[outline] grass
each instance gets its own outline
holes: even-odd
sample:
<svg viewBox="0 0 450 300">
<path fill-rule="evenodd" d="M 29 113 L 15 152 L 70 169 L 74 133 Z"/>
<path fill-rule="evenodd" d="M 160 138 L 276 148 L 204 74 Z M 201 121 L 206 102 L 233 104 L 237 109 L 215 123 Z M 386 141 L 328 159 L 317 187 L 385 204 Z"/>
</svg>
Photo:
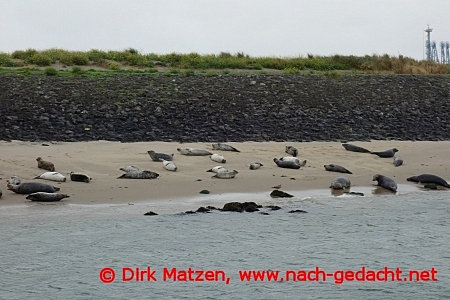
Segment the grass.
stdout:
<svg viewBox="0 0 450 300">
<path fill-rule="evenodd" d="M 4 69 L 0 72 L 17 72 L 21 73 L 40 72 L 44 73 L 47 68 L 51 67 L 58 71 L 57 75 L 61 74 L 60 70 L 72 65 L 72 73 L 88 75 L 96 71 L 91 70 L 126 73 L 133 72 L 180 74 L 188 76 L 195 74 L 223 74 L 253 72 L 258 71 L 264 74 L 276 73 L 283 74 L 321 74 L 333 78 L 348 74 L 450 74 L 450 66 L 427 61 L 419 61 L 400 55 L 398 57 L 386 55 L 344 56 L 345 55 L 319 56 L 309 54 L 305 57 L 251 57 L 241 52 L 234 54 L 223 52 L 216 54 L 201 55 L 196 53 L 142 54 L 132 47 L 122 51 L 105 51 L 94 49 L 85 52 L 64 50 L 55 48 L 39 51 L 31 48 L 24 50 L 17 50 L 11 53 L 0 53 L 0 67 Z"/>
</svg>

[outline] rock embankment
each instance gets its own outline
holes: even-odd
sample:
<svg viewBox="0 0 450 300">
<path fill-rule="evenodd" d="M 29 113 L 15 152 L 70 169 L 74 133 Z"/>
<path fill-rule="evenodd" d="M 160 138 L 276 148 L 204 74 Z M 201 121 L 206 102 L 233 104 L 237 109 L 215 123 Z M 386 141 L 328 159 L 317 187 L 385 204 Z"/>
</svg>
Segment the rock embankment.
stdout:
<svg viewBox="0 0 450 300">
<path fill-rule="evenodd" d="M 411 140 L 450 140 L 450 76 L 368 75 L 343 76 L 335 79 L 320 75 L 218 75 L 214 76 L 198 75 L 108 74 L 96 76 L 58 76 L 5 74 L 0 76 L 0 102 L 2 107 L 0 117 L 0 140 L 49 141 L 79 141 L 106 140 L 127 142 L 144 141 L 212 142 L 221 141 L 322 141 L 386 139 Z"/>
</svg>

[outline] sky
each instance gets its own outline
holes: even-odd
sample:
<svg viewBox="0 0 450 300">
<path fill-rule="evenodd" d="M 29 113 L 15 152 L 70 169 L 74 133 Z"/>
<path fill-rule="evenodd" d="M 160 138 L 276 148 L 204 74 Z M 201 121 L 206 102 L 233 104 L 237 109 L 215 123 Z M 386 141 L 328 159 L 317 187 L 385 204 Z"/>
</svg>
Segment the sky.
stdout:
<svg viewBox="0 0 450 300">
<path fill-rule="evenodd" d="M 74 51 L 87 51 L 94 48 L 105 51 L 133 48 L 144 54 L 151 53 L 161 54 L 180 53 L 218 54 L 222 52 L 236 53 L 242 52 L 251 56 L 290 57 L 306 56 L 310 54 L 324 56 L 337 55 L 401 55 L 420 60 L 425 58 L 425 30 L 428 25 L 432 28 L 431 39 L 436 41 L 440 58 L 440 41 L 450 41 L 450 0 L 252 0 L 0 0 L 0 52 L 11 53 L 16 50 L 34 49 L 41 50 L 56 48 Z"/>
</svg>

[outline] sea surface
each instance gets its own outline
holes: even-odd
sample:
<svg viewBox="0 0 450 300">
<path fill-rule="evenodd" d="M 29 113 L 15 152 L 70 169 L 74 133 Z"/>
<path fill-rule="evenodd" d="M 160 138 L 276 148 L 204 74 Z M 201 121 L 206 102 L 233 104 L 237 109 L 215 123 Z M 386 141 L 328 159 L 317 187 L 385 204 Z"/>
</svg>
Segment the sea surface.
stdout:
<svg viewBox="0 0 450 300">
<path fill-rule="evenodd" d="M 270 214 L 221 212 L 186 214 L 169 212 L 154 216 L 143 216 L 146 211 L 164 211 L 164 203 L 142 203 L 114 205 L 73 205 L 68 201 L 56 204 L 0 207 L 0 299 L 448 299 L 450 292 L 450 237 L 449 220 L 450 208 L 449 191 L 413 191 L 401 194 L 367 194 L 363 197 L 345 195 L 337 197 L 324 193 L 303 194 L 287 200 L 270 199 L 264 194 L 233 194 L 227 196 L 235 201 L 251 201 L 281 205 L 282 209 L 276 211 L 262 210 Z M 240 279 L 239 272 L 246 270 L 279 272 L 277 280 Z M 370 281 L 369 271 L 384 271 L 386 266 L 389 271 L 402 272 L 393 282 L 391 273 L 387 272 L 388 281 Z M 183 200 L 178 206 L 170 203 L 172 211 L 183 211 L 187 208 L 201 206 L 203 197 Z M 106 268 L 112 268 L 116 274 L 112 283 L 103 283 L 100 277 L 101 270 L 106 270 L 103 278 L 107 280 L 113 278 Z M 411 269 L 420 272 L 422 280 L 408 280 Z M 291 270 L 297 277 L 286 278 L 286 270 Z M 151 276 L 136 271 L 136 267 L 141 271 L 150 269 Z M 308 213 L 287 213 L 296 209 L 304 210 Z M 352 272 L 358 272 L 359 280 L 352 279 Z M 378 272 L 379 279 L 384 279 L 384 272 Z M 309 274 L 311 281 L 306 281 L 305 274 Z M 367 277 L 362 281 L 362 269 Z M 199 277 L 198 269 L 205 272 Z M 189 279 L 189 267 L 193 271 Z"/>
</svg>

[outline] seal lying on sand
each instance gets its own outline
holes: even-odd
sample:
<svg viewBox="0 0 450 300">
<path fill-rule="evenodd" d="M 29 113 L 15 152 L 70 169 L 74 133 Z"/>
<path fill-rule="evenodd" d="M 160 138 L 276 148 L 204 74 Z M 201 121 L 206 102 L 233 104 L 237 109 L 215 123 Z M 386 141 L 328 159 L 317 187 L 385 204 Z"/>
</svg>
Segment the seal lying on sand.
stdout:
<svg viewBox="0 0 450 300">
<path fill-rule="evenodd" d="M 298 151 L 295 147 L 291 146 L 285 146 L 285 152 L 288 154 L 294 156 L 292 157 L 296 157 L 298 155 Z"/>
<path fill-rule="evenodd" d="M 60 182 L 64 182 L 66 181 L 66 177 L 60 173 L 58 172 L 46 172 L 34 178 L 35 179 L 41 179 L 53 181 Z"/>
<path fill-rule="evenodd" d="M 351 185 L 351 183 L 349 179 L 345 177 L 337 177 L 333 179 L 331 183 L 330 188 L 335 189 L 345 189 L 350 187 Z"/>
<path fill-rule="evenodd" d="M 210 159 L 216 162 L 221 163 L 226 163 L 226 160 L 222 155 L 218 154 L 214 154 L 210 156 Z"/>
<path fill-rule="evenodd" d="M 160 174 L 150 171 L 145 170 L 141 171 L 132 171 L 124 174 L 117 178 L 120 179 L 154 179 L 158 177 L 159 175 Z"/>
<path fill-rule="evenodd" d="M 11 176 L 7 181 L 7 183 L 11 184 L 12 185 L 20 185 L 21 183 L 21 179 L 19 177 L 15 176 Z"/>
<path fill-rule="evenodd" d="M 343 173 L 353 174 L 351 172 L 345 168 L 339 165 L 331 164 L 327 165 L 324 165 L 324 168 L 328 171 Z"/>
<path fill-rule="evenodd" d="M 240 152 L 240 151 L 233 147 L 227 144 L 221 143 L 213 143 L 212 146 L 213 150 L 231 151 L 236 152 Z"/>
<path fill-rule="evenodd" d="M 73 171 L 71 172 L 70 173 L 70 177 L 72 181 L 81 182 L 89 183 L 92 178 L 89 176 L 85 174 L 79 173 L 74 173 Z"/>
<path fill-rule="evenodd" d="M 177 167 L 175 163 L 172 161 L 168 161 L 163 159 L 160 161 L 162 161 L 164 169 L 168 170 L 169 171 L 177 171 Z"/>
<path fill-rule="evenodd" d="M 139 168 L 134 166 L 127 166 L 123 168 L 118 169 L 124 172 L 139 171 Z"/>
<path fill-rule="evenodd" d="M 450 188 L 450 186 L 447 182 L 447 181 L 440 177 L 436 175 L 430 174 L 422 174 L 420 175 L 414 176 L 407 178 L 407 181 L 410 181 L 420 183 L 434 183 L 434 184 L 449 188 Z"/>
<path fill-rule="evenodd" d="M 30 194 L 38 192 L 42 192 L 53 193 L 60 190 L 60 188 L 51 185 L 38 182 L 24 182 L 26 183 L 22 183 L 19 185 L 15 185 L 7 184 L 7 188 L 12 191 L 18 194 Z"/>
<path fill-rule="evenodd" d="M 154 152 L 156 151 L 150 150 L 148 151 L 147 151 L 149 155 L 153 161 L 157 161 L 158 162 L 162 160 L 160 159 L 163 159 L 167 161 L 172 161 L 173 159 L 174 154 L 168 155 L 170 154 L 158 153 Z"/>
<path fill-rule="evenodd" d="M 44 169 L 49 171 L 53 172 L 55 171 L 55 167 L 53 163 L 46 161 L 42 160 L 41 156 L 35 159 L 38 163 L 38 168 Z"/>
<path fill-rule="evenodd" d="M 177 149 L 182 155 L 195 156 L 207 156 L 212 155 L 212 153 L 206 150 L 193 148 L 177 148 Z"/>
<path fill-rule="evenodd" d="M 207 172 L 221 173 L 222 172 L 228 172 L 228 170 L 222 166 L 216 166 L 206 171 Z"/>
<path fill-rule="evenodd" d="M 377 181 L 378 183 L 377 185 L 389 190 L 396 192 L 397 190 L 397 186 L 396 182 L 392 179 L 388 177 L 379 174 L 375 174 L 373 177 L 373 181 Z"/>
<path fill-rule="evenodd" d="M 288 157 L 283 157 L 279 159 L 282 161 L 293 161 L 300 165 L 301 166 L 305 166 L 307 161 L 306 160 L 302 160 L 296 157 L 292 157 L 286 156 Z"/>
<path fill-rule="evenodd" d="M 33 193 L 27 196 L 26 199 L 33 201 L 48 202 L 53 202 L 62 200 L 62 199 L 70 197 L 69 195 L 65 194 L 50 193 L 44 192 L 35 192 L 37 193 Z"/>
<path fill-rule="evenodd" d="M 249 165 L 249 169 L 251 170 L 255 170 L 260 168 L 260 167 L 264 165 L 259 162 L 251 162 Z"/>
<path fill-rule="evenodd" d="M 380 152 L 371 152 L 371 154 L 374 154 L 379 156 L 380 157 L 385 158 L 389 158 L 394 157 L 395 153 L 398 152 L 398 149 L 394 148 L 388 150 Z"/>
<path fill-rule="evenodd" d="M 234 178 L 237 173 L 238 175 L 238 171 L 234 170 L 231 172 L 220 172 L 213 176 L 212 177 L 212 178 L 229 179 Z"/>
<path fill-rule="evenodd" d="M 395 156 L 393 162 L 393 163 L 396 167 L 402 165 L 403 163 L 403 159 L 401 157 L 397 156 Z"/>
<path fill-rule="evenodd" d="M 300 164 L 295 163 L 297 162 L 291 161 L 283 161 L 276 158 L 273 159 L 273 160 L 277 165 L 279 167 L 283 168 L 298 169 L 300 168 Z"/>
<path fill-rule="evenodd" d="M 362 147 L 361 147 L 354 145 L 345 143 L 341 145 L 348 151 L 364 153 L 369 153 L 372 152 L 368 150 Z"/>
</svg>

